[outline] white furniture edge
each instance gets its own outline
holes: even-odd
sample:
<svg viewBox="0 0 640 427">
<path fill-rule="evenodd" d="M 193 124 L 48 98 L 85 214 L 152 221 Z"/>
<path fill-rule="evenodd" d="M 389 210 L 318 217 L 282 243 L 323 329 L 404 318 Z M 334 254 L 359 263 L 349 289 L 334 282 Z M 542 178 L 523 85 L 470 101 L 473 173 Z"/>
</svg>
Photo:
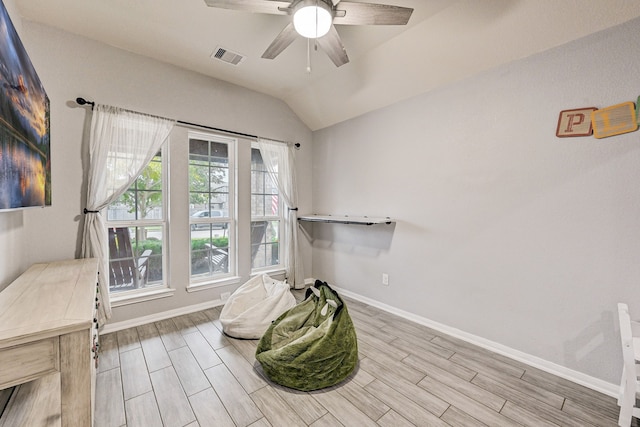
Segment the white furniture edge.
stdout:
<svg viewBox="0 0 640 427">
<path fill-rule="evenodd" d="M 388 217 L 353 216 L 345 215 L 342 216 L 336 215 L 306 214 L 298 216 L 298 221 L 331 223 L 350 224 L 370 225 L 381 224 L 390 224 L 396 221 Z"/>
<path fill-rule="evenodd" d="M 605 381 L 520 351 L 492 341 L 434 321 L 388 305 L 331 284 L 330 286 L 341 294 L 406 319 L 431 328 L 467 342 L 502 355 L 583 386 L 611 397 L 618 398 L 619 386 Z"/>
</svg>

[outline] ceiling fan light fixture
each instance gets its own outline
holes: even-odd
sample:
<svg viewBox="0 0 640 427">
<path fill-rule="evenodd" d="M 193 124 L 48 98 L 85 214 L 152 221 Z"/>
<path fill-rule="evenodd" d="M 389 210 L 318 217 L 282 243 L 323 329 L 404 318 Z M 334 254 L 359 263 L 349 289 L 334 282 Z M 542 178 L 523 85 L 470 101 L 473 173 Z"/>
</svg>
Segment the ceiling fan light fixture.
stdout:
<svg viewBox="0 0 640 427">
<path fill-rule="evenodd" d="M 304 37 L 313 39 L 322 37 L 328 33 L 332 25 L 333 15 L 331 7 L 321 0 L 304 0 L 297 5 L 293 13 L 293 24 L 297 33 Z"/>
</svg>

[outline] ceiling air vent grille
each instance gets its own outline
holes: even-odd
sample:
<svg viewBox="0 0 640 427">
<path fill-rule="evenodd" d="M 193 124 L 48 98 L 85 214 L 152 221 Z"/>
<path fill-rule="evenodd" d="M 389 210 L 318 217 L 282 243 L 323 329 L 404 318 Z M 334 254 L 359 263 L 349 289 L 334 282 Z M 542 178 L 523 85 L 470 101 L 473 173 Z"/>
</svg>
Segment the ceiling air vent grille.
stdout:
<svg viewBox="0 0 640 427">
<path fill-rule="evenodd" d="M 238 53 L 230 51 L 222 47 L 217 47 L 211 56 L 212 58 L 220 60 L 233 65 L 237 65 L 242 62 L 245 58 L 244 56 Z"/>
</svg>

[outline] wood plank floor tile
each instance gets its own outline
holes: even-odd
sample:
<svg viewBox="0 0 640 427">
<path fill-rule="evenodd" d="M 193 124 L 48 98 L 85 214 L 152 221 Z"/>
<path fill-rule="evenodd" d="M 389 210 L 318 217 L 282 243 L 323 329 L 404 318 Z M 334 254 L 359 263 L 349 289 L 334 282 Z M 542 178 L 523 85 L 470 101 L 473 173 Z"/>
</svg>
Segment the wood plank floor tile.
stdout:
<svg viewBox="0 0 640 427">
<path fill-rule="evenodd" d="M 414 338 L 430 340 L 441 334 L 428 327 L 399 317 L 395 317 L 388 321 L 386 326 L 381 329 L 388 330 L 395 334 L 399 333 L 401 331 L 414 337 Z"/>
<path fill-rule="evenodd" d="M 304 427 L 307 425 L 287 403 L 270 387 L 264 387 L 250 394 L 251 398 L 271 425 L 293 427 L 297 426 Z"/>
<path fill-rule="evenodd" d="M 121 353 L 127 351 L 140 347 L 140 343 L 138 337 L 137 330 L 134 328 L 130 328 L 128 329 L 116 332 L 117 339 L 118 343 L 119 352 Z"/>
<path fill-rule="evenodd" d="M 125 409 L 120 369 L 116 368 L 108 371 L 97 373 L 96 380 L 95 408 L 94 423 L 94 427 L 120 427 L 126 423 L 125 413 Z"/>
<path fill-rule="evenodd" d="M 515 427 L 519 424 L 480 403 L 479 403 L 456 390 L 429 377 L 427 377 L 418 384 L 421 387 L 445 401 L 450 403 L 470 415 L 474 418 L 490 426 L 510 426 Z"/>
<path fill-rule="evenodd" d="M 210 320 L 203 312 L 189 314 L 189 317 L 194 323 L 199 331 L 215 351 L 231 344 L 224 335 Z"/>
<path fill-rule="evenodd" d="M 375 336 L 380 339 L 387 343 L 392 341 L 397 338 L 395 335 L 387 332 L 381 333 L 382 329 L 378 327 L 372 325 L 358 318 L 352 317 L 353 324 L 358 334 L 362 333 L 366 333 L 372 336 Z"/>
<path fill-rule="evenodd" d="M 201 427 L 235 427 L 233 421 L 215 392 L 212 388 L 208 388 L 200 392 L 189 397 L 190 402 L 197 419 Z"/>
<path fill-rule="evenodd" d="M 577 419 L 563 412 L 559 409 L 547 404 L 520 390 L 508 386 L 487 375 L 480 374 L 471 381 L 475 384 L 516 404 L 520 407 L 539 416 L 548 421 L 563 426 L 576 427 L 590 425 L 579 419 Z"/>
<path fill-rule="evenodd" d="M 402 363 L 426 374 L 435 369 L 440 369 L 457 376 L 466 381 L 471 381 L 477 374 L 477 372 L 473 370 L 441 357 L 428 352 L 425 352 L 420 355 L 410 355 L 401 361 Z"/>
<path fill-rule="evenodd" d="M 382 427 L 410 427 L 414 426 L 413 424 L 393 410 L 390 410 L 377 421 L 377 424 Z"/>
<path fill-rule="evenodd" d="M 121 363 L 122 383 L 125 401 L 132 398 L 146 393 L 153 390 L 152 388 L 143 353 L 140 347 L 120 354 Z"/>
<path fill-rule="evenodd" d="M 489 367 L 499 372 L 505 373 L 517 377 L 522 377 L 525 371 L 521 363 L 504 357 L 498 357 L 499 355 L 492 353 L 487 350 L 461 340 L 449 337 L 445 338 L 438 336 L 431 341 L 443 347 L 456 351 L 456 354 L 449 359 L 463 365 L 459 360 L 465 361 L 465 366 L 471 364 L 470 368 L 472 369 L 479 364 L 485 367 Z"/>
<path fill-rule="evenodd" d="M 375 380 L 375 377 L 364 370 L 358 368 L 361 366 L 359 365 L 359 362 L 351 376 L 350 376 L 354 382 L 363 387 Z"/>
<path fill-rule="evenodd" d="M 589 407 L 575 402 L 570 399 L 566 399 L 562 411 L 566 413 L 582 419 L 599 427 L 613 427 L 617 426 L 618 417 L 613 418 L 608 415 L 610 414 L 603 414 Z"/>
<path fill-rule="evenodd" d="M 429 340 L 413 337 L 409 334 L 402 331 L 395 334 L 399 337 L 391 343 L 398 348 L 411 354 L 420 355 L 426 352 L 432 353 L 440 357 L 447 359 L 451 357 L 454 353 L 454 351 L 442 347 Z"/>
<path fill-rule="evenodd" d="M 522 379 L 513 377 L 509 375 L 493 375 L 490 377 L 480 373 L 472 382 L 484 386 L 481 384 L 499 383 L 503 391 L 500 394 L 503 398 L 508 399 L 515 394 L 523 393 L 531 397 L 555 408 L 561 409 L 566 398 L 544 388 L 528 382 Z M 494 385 L 494 388 L 501 388 L 499 386 Z"/>
<path fill-rule="evenodd" d="M 225 337 L 228 341 L 249 363 L 253 365 L 256 360 L 255 356 L 258 340 L 249 340 L 237 339 L 229 337 Z"/>
<path fill-rule="evenodd" d="M 155 326 L 156 326 L 160 334 L 161 339 L 167 351 L 171 351 L 176 349 L 187 345 L 180 332 L 171 318 L 159 321 L 155 322 Z"/>
<path fill-rule="evenodd" d="M 118 345 L 116 333 L 110 333 L 108 334 L 100 335 L 99 341 L 100 345 L 99 362 L 97 372 L 104 372 L 120 366 Z"/>
<path fill-rule="evenodd" d="M 233 346 L 227 346 L 216 351 L 218 355 L 223 361 L 226 366 L 232 373 L 248 394 L 252 393 L 268 384 L 265 380 L 254 368 Z"/>
<path fill-rule="evenodd" d="M 447 408 L 449 404 L 423 388 L 395 374 L 392 369 L 388 369 L 384 366 L 367 358 L 360 361 L 360 367 L 392 388 L 425 409 L 438 416 L 440 416 Z"/>
<path fill-rule="evenodd" d="M 440 418 L 449 425 L 453 427 L 490 427 L 474 418 L 470 415 L 460 410 L 454 406 L 450 406 Z"/>
<path fill-rule="evenodd" d="M 336 386 L 336 391 L 355 406 L 366 414 L 372 419 L 376 421 L 391 409 L 388 406 L 365 390 L 364 388 L 353 381 L 346 381 Z"/>
<path fill-rule="evenodd" d="M 249 427 L 273 427 L 265 418 L 261 418 L 261 419 L 251 424 Z"/>
<path fill-rule="evenodd" d="M 163 342 L 157 329 L 154 323 L 143 325 L 136 328 L 138 332 L 146 363 L 149 372 L 151 372 L 171 366 L 171 362 Z"/>
<path fill-rule="evenodd" d="M 366 427 L 374 427 L 378 425 L 366 414 L 343 397 L 333 389 L 323 390 L 312 392 L 310 394 L 335 417 L 340 420 L 349 420 L 349 426 L 357 427 L 361 426 Z"/>
<path fill-rule="evenodd" d="M 276 393 L 289 405 L 306 424 L 312 424 L 327 414 L 327 410 L 311 395 L 309 393 L 291 389 L 270 383 L 269 387 L 273 388 Z"/>
<path fill-rule="evenodd" d="M 189 348 L 198 362 L 202 370 L 204 370 L 222 363 L 222 361 L 218 355 L 198 330 L 194 333 L 188 334 L 183 336 Z"/>
<path fill-rule="evenodd" d="M 211 387 L 209 381 L 198 363 L 188 347 L 182 347 L 168 352 L 173 366 L 186 395 L 190 396 Z"/>
<path fill-rule="evenodd" d="M 448 425 L 436 415 L 419 405 L 380 380 L 376 379 L 365 387 L 366 390 L 379 399 L 395 411 L 417 426 L 428 426 L 445 427 Z"/>
<path fill-rule="evenodd" d="M 581 385 L 569 381 L 532 367 L 529 367 L 526 371 L 522 378 L 523 380 L 540 386 L 563 396 L 573 401 L 589 407 L 594 407 L 604 412 L 608 413 L 613 417 L 617 419 L 619 411 L 615 399 L 597 392 Z"/>
<path fill-rule="evenodd" d="M 512 369 L 506 367 L 500 362 L 486 358 L 481 360 L 478 356 L 471 356 L 460 353 L 455 353 L 449 360 L 477 372 L 481 371 L 488 375 L 495 376 L 499 378 L 507 374 L 514 376 L 516 378 L 521 378 L 524 372 L 516 368 Z"/>
<path fill-rule="evenodd" d="M 165 427 L 181 427 L 196 420 L 188 400 L 182 388 L 177 375 L 173 367 L 169 367 L 151 373 L 150 375 L 154 390 L 163 392 L 156 392 L 156 397 L 161 416 Z"/>
<path fill-rule="evenodd" d="M 155 397 L 154 392 L 149 392 L 133 398 L 125 402 L 127 427 L 163 427 L 163 425 Z"/>
<path fill-rule="evenodd" d="M 367 344 L 366 345 L 372 348 L 377 352 L 385 355 L 392 359 L 401 360 L 410 354 L 384 341 L 374 336 L 365 333 L 361 333 L 361 331 L 357 331 L 358 344 L 361 345 Z"/>
<path fill-rule="evenodd" d="M 549 421 L 511 402 L 507 402 L 501 412 L 505 416 L 527 427 L 552 427 L 559 425 Z"/>
<path fill-rule="evenodd" d="M 206 375 L 218 396 L 234 421 L 238 427 L 247 426 L 263 417 L 263 415 L 241 385 L 226 366 L 223 364 L 205 370 Z"/>
<path fill-rule="evenodd" d="M 428 377 L 441 383 L 463 394 L 497 412 L 501 410 L 505 403 L 506 399 L 459 377 L 439 368 L 433 368 L 428 373 Z"/>
<path fill-rule="evenodd" d="M 188 315 L 182 315 L 172 318 L 172 319 L 180 333 L 184 335 L 192 333 L 197 331 L 196 325 L 194 323 L 189 317 Z"/>
<path fill-rule="evenodd" d="M 333 427 L 344 426 L 344 424 L 340 423 L 340 421 L 334 417 L 331 413 L 328 413 L 313 423 L 308 425 L 311 427 Z"/>
<path fill-rule="evenodd" d="M 424 378 L 425 374 L 409 366 L 404 364 L 399 360 L 394 359 L 384 354 L 379 352 L 374 348 L 365 343 L 360 343 L 358 348 L 360 357 L 364 356 L 368 359 L 375 361 L 387 371 L 394 372 L 394 375 L 401 377 L 415 384 Z M 365 370 L 371 374 L 375 374 L 366 368 Z"/>
</svg>

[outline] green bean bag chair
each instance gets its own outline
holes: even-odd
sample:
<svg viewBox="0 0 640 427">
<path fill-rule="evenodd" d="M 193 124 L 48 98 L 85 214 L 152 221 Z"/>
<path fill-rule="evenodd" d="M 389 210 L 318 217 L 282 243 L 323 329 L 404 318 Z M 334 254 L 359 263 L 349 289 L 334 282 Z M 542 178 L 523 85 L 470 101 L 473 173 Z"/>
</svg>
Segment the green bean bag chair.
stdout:
<svg viewBox="0 0 640 427">
<path fill-rule="evenodd" d="M 303 391 L 315 390 L 335 385 L 349 376 L 356 366 L 358 361 L 357 339 L 355 330 L 346 306 L 338 294 L 325 283 L 317 280 L 314 287 L 307 290 L 305 300 L 288 310 L 275 320 L 260 339 L 256 352 L 256 357 L 266 374 L 273 382 L 291 388 Z"/>
</svg>

